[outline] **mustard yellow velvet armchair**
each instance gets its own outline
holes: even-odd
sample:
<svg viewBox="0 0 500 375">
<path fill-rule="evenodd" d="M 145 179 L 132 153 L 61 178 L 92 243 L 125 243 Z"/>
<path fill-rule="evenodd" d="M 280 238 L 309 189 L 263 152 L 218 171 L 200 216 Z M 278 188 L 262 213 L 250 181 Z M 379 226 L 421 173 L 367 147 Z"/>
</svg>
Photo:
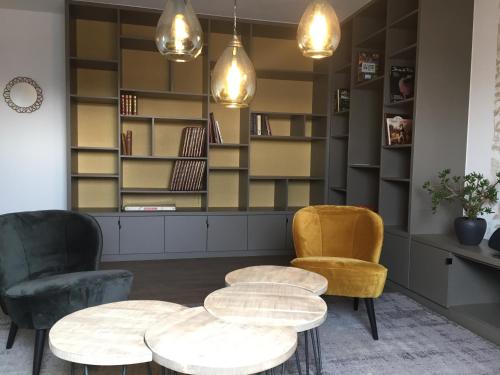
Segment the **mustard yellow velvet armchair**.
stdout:
<svg viewBox="0 0 500 375">
<path fill-rule="evenodd" d="M 329 285 L 326 294 L 330 295 L 350 297 L 354 297 L 354 309 L 358 310 L 359 298 L 364 299 L 370 323 L 373 338 L 377 340 L 378 336 L 373 299 L 379 297 L 383 291 L 388 270 L 379 263 L 383 239 L 383 222 L 379 215 L 368 209 L 348 206 L 330 206 L 324 205 L 307 207 L 300 210 L 295 214 L 293 222 L 293 238 L 297 258 L 292 261 L 293 266 L 321 274 L 328 279 Z"/>
</svg>

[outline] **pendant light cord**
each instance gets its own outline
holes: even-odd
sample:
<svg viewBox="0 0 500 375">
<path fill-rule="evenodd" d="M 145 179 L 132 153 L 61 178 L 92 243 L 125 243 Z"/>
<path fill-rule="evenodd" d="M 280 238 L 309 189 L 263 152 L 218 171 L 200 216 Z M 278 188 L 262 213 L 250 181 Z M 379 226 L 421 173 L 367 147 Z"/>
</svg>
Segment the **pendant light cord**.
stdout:
<svg viewBox="0 0 500 375">
<path fill-rule="evenodd" d="M 237 34 L 237 21 L 236 17 L 237 5 L 237 0 L 234 0 L 233 14 L 234 20 L 233 28 L 233 32 L 236 37 Z"/>
</svg>

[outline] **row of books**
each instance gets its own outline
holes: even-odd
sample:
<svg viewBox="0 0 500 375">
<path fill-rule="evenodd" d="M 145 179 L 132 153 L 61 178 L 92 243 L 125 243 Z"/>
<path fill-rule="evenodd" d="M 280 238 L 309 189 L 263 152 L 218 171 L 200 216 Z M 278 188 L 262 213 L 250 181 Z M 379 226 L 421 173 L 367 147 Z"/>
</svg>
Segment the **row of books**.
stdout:
<svg viewBox="0 0 500 375">
<path fill-rule="evenodd" d="M 272 132 L 271 127 L 269 120 L 269 116 L 265 114 L 255 114 L 253 117 L 251 132 L 252 135 L 261 135 L 272 136 Z"/>
<path fill-rule="evenodd" d="M 205 153 L 205 141 L 206 129 L 201 127 L 187 127 L 183 129 L 183 137 L 181 145 L 180 156 L 185 157 L 202 157 Z"/>
<path fill-rule="evenodd" d="M 133 139 L 131 130 L 127 130 L 126 133 L 122 133 L 121 136 L 121 146 L 122 154 L 125 155 L 132 155 L 132 139 Z"/>
<path fill-rule="evenodd" d="M 121 94 L 120 99 L 120 114 L 123 115 L 137 115 L 138 113 L 138 102 L 137 95 L 129 94 Z"/>
<path fill-rule="evenodd" d="M 206 160 L 177 160 L 175 163 L 171 179 L 170 190 L 175 191 L 198 191 L 203 189 L 203 178 L 205 174 L 206 164 Z"/>
<path fill-rule="evenodd" d="M 217 122 L 212 111 L 209 115 L 209 121 L 208 125 L 209 133 L 209 142 L 211 143 L 222 144 L 223 140 L 218 120 Z"/>
</svg>

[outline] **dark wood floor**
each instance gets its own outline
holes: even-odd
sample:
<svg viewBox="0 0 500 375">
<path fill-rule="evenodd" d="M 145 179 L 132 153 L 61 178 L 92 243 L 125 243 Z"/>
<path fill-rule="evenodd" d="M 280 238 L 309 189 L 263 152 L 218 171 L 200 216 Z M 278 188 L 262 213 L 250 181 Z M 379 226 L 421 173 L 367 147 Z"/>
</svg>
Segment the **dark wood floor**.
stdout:
<svg viewBox="0 0 500 375">
<path fill-rule="evenodd" d="M 292 257 L 274 256 L 272 257 L 243 257 L 221 258 L 188 259 L 122 262 L 110 262 L 102 263 L 101 269 L 125 269 L 134 273 L 134 281 L 131 293 L 130 299 L 150 299 L 161 300 L 188 305 L 201 305 L 207 295 L 213 291 L 225 286 L 224 278 L 227 273 L 233 270 L 254 265 L 288 265 Z"/>
</svg>

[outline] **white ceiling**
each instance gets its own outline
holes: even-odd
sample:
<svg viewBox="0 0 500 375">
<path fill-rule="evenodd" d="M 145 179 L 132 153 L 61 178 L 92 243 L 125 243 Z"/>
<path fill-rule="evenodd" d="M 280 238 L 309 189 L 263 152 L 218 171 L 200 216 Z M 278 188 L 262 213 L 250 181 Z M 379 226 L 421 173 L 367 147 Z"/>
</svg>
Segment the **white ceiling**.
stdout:
<svg viewBox="0 0 500 375">
<path fill-rule="evenodd" d="M 250 19 L 297 23 L 307 4 L 307 0 L 238 0 L 238 17 Z M 7 8 L 54 12 L 63 12 L 64 8 L 64 0 L 0 0 L 0 8 Z M 193 6 L 197 13 L 210 15 L 231 16 L 233 0 L 192 0 Z M 330 0 L 337 12 L 340 19 L 344 19 L 370 1 L 371 0 Z M 138 6 L 142 7 L 162 9 L 166 0 L 88 0 L 96 2 Z"/>
</svg>

